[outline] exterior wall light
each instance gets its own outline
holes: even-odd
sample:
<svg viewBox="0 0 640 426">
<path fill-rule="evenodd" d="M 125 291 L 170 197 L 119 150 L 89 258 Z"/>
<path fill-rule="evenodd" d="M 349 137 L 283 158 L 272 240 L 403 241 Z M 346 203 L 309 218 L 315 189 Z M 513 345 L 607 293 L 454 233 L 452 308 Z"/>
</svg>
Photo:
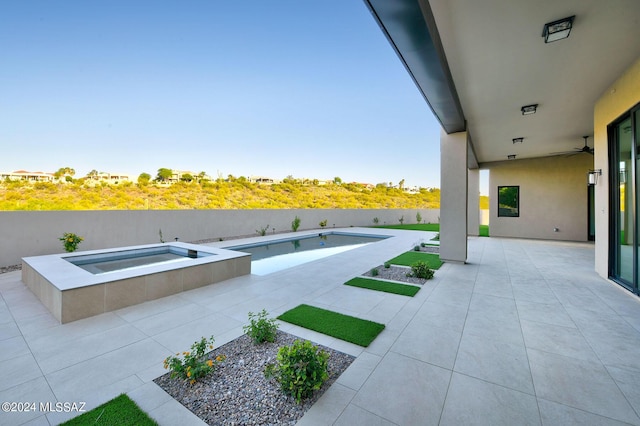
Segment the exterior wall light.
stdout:
<svg viewBox="0 0 640 426">
<path fill-rule="evenodd" d="M 521 107 L 522 116 L 523 115 L 528 115 L 535 114 L 537 109 L 538 104 L 531 104 L 533 105 L 528 105 Z"/>
<path fill-rule="evenodd" d="M 545 24 L 542 35 L 545 39 L 545 43 L 548 43 L 556 41 L 567 38 L 571 32 L 572 26 L 575 16 L 565 18 Z"/>
<path fill-rule="evenodd" d="M 588 175 L 588 184 L 591 185 L 596 185 L 598 181 L 598 176 L 602 175 L 602 170 L 600 169 L 596 169 L 594 170 L 589 170 Z"/>
<path fill-rule="evenodd" d="M 523 143 L 523 137 L 519 137 L 517 138 L 513 138 L 512 140 L 513 144 L 519 143 Z"/>
<path fill-rule="evenodd" d="M 517 157 L 516 156 L 515 154 L 512 154 L 507 156 L 508 160 L 513 160 Z"/>
</svg>

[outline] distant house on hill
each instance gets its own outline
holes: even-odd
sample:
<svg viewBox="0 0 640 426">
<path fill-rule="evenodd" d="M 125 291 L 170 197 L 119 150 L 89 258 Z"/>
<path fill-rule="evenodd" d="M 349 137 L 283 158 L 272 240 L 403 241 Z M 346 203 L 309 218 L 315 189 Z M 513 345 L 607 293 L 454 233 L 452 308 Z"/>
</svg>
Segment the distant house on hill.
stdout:
<svg viewBox="0 0 640 426">
<path fill-rule="evenodd" d="M 17 181 L 40 182 L 52 182 L 56 179 L 53 173 L 48 173 L 39 171 L 35 172 L 31 172 L 23 170 L 19 170 L 8 173 L 0 173 L 0 179 L 4 181 L 5 180 Z"/>
</svg>

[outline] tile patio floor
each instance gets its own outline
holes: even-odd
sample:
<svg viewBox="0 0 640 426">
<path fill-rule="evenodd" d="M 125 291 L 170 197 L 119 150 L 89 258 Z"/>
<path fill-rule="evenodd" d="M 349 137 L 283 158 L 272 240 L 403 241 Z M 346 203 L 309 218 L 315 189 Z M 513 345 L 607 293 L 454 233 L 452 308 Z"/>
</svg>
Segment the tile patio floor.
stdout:
<svg viewBox="0 0 640 426">
<path fill-rule="evenodd" d="M 445 264 L 414 298 L 385 294 L 341 285 L 345 281 L 412 247 L 425 234 L 384 230 L 398 237 L 266 276 L 248 276 L 60 326 L 21 282 L 19 271 L 0 275 L 0 401 L 33 402 L 86 402 L 89 410 L 124 391 L 162 425 L 203 424 L 151 381 L 163 373 L 162 361 L 167 355 L 184 350 L 202 336 L 215 335 L 218 346 L 240 335 L 248 312 L 266 309 L 274 316 L 303 302 L 387 324 L 382 334 L 366 349 L 283 323 L 280 329 L 357 356 L 353 364 L 306 414 L 299 425 L 445 425 L 482 424 L 491 425 L 640 424 L 640 299 L 594 274 L 594 246 L 587 244 L 489 238 L 470 238 L 468 265 Z M 0 425 L 54 425 L 71 417 L 67 413 L 0 413 Z"/>
</svg>

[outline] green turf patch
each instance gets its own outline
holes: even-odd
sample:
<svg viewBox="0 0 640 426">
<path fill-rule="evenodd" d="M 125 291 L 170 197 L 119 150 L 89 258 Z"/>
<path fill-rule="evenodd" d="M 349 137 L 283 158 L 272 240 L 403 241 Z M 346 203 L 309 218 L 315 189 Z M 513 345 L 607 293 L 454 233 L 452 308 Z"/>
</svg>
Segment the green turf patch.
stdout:
<svg viewBox="0 0 640 426">
<path fill-rule="evenodd" d="M 409 224 L 385 225 L 375 226 L 375 228 L 395 229 L 408 230 L 414 230 L 434 232 L 438 232 L 440 224 L 436 223 L 436 224 L 429 223 L 425 224 Z"/>
<path fill-rule="evenodd" d="M 365 347 L 369 345 L 385 327 L 385 325 L 374 322 L 307 305 L 302 304 L 278 316 L 278 319 L 343 340 Z"/>
<path fill-rule="evenodd" d="M 413 251 L 409 251 L 402 254 L 390 260 L 389 259 L 389 263 L 397 265 L 410 266 L 419 261 L 423 261 L 432 269 L 439 269 L 443 263 L 440 258 L 438 254 L 430 253 L 426 253 Z"/>
<path fill-rule="evenodd" d="M 356 277 L 343 284 L 351 286 L 400 295 L 413 297 L 420 289 L 420 288 L 416 286 L 389 282 L 385 281 Z"/>
<path fill-rule="evenodd" d="M 479 230 L 479 236 L 484 237 L 489 237 L 489 226 L 487 225 L 480 225 Z"/>
<path fill-rule="evenodd" d="M 147 426 L 156 425 L 158 424 L 136 405 L 126 394 L 122 394 L 117 397 L 109 401 L 62 424 L 61 426 L 101 425 L 138 426 L 138 425 Z"/>
</svg>

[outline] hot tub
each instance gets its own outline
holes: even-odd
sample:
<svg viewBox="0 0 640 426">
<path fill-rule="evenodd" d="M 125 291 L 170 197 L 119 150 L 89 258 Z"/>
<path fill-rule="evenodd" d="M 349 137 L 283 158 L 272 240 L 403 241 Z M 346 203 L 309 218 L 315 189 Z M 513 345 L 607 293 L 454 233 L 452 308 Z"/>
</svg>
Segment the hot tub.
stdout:
<svg viewBox="0 0 640 426">
<path fill-rule="evenodd" d="M 22 280 L 61 323 L 69 322 L 167 296 L 251 273 L 251 258 L 250 254 L 204 246 L 176 242 L 81 252 L 29 257 L 22 258 Z"/>
</svg>

